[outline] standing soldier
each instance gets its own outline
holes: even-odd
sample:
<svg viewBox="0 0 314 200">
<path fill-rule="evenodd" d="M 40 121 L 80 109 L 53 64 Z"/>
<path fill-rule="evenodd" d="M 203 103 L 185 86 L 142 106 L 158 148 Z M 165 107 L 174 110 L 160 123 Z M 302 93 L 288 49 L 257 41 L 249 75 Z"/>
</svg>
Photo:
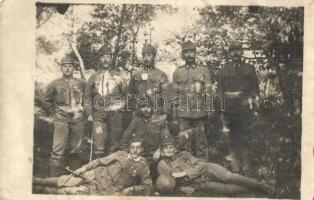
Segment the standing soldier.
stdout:
<svg viewBox="0 0 314 200">
<path fill-rule="evenodd" d="M 129 90 L 132 100 L 136 99 L 136 97 L 142 95 L 146 95 L 153 99 L 154 106 L 154 110 L 159 111 L 164 114 L 167 114 L 167 101 L 169 93 L 169 82 L 165 73 L 155 67 L 156 49 L 152 45 L 148 44 L 143 47 L 142 52 L 144 64 L 144 68 L 136 71 L 132 74 L 129 87 Z"/>
<path fill-rule="evenodd" d="M 93 150 L 93 154 L 98 158 L 104 156 L 105 150 L 109 151 L 109 147 L 105 145 L 108 141 L 107 138 L 112 140 L 114 136 L 112 134 L 111 130 L 112 118 L 119 114 L 119 110 L 123 109 L 125 104 L 123 98 L 123 94 L 126 89 L 126 85 L 122 77 L 115 73 L 111 67 L 111 50 L 108 46 L 103 46 L 99 51 L 101 55 L 101 68 L 94 74 L 90 77 L 86 87 L 85 102 L 85 109 L 87 113 L 89 120 L 93 120 Z M 115 141 L 110 141 L 115 143 L 113 146 L 117 144 Z"/>
<path fill-rule="evenodd" d="M 243 53 L 242 47 L 240 43 L 233 43 L 229 49 L 229 53 L 232 59 L 231 62 L 226 63 L 219 75 L 217 82 L 217 93 L 224 96 L 225 104 L 225 110 L 223 113 L 223 121 L 225 125 L 224 132 L 228 135 L 229 151 L 230 155 L 226 158 L 230 160 L 233 171 L 238 172 L 240 171 L 241 165 L 243 173 L 250 173 L 250 160 L 249 156 L 247 127 L 250 120 L 253 116 L 252 114 L 253 102 L 257 102 L 259 94 L 259 87 L 256 73 L 253 67 L 241 61 L 241 57 Z"/>
<path fill-rule="evenodd" d="M 83 96 L 86 83 L 84 81 L 73 77 L 74 65 L 74 60 L 70 57 L 64 57 L 61 61 L 61 70 L 63 74 L 63 77 L 55 80 L 48 85 L 45 95 L 44 101 L 49 114 L 54 114 L 54 122 L 53 145 L 50 160 L 50 176 L 57 176 L 63 173 L 64 156 L 67 145 L 69 142 L 71 147 L 70 164 L 76 160 L 83 161 L 83 158 L 80 158 L 80 155 L 82 140 L 84 136 L 84 124 L 85 120 L 83 106 Z"/>
<path fill-rule="evenodd" d="M 196 47 L 192 42 L 188 41 L 182 45 L 182 56 L 185 61 L 185 65 L 179 67 L 173 74 L 173 91 L 180 100 L 181 104 L 179 109 L 173 109 L 173 119 L 179 123 L 180 134 L 179 132 L 180 144 L 179 149 L 182 150 L 184 149 L 192 152 L 193 155 L 199 158 L 208 159 L 208 145 L 205 133 L 205 124 L 206 120 L 210 115 L 208 108 L 207 94 L 211 94 L 211 79 L 209 70 L 204 66 L 196 64 Z"/>
</svg>

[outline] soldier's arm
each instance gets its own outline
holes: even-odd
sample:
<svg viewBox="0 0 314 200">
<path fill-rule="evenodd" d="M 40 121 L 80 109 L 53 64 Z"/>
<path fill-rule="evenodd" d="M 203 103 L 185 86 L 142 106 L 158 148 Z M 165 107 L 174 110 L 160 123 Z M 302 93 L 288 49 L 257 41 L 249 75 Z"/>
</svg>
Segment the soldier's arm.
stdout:
<svg viewBox="0 0 314 200">
<path fill-rule="evenodd" d="M 79 171 L 80 173 L 86 171 L 94 169 L 99 166 L 105 166 L 111 163 L 116 160 L 117 160 L 116 157 L 117 159 L 117 154 L 115 153 L 113 153 L 107 156 L 102 158 L 98 158 L 85 165 L 84 165 L 79 169 L 75 172 Z"/>
<path fill-rule="evenodd" d="M 167 135 L 170 135 L 170 133 L 167 120 L 167 116 L 162 116 L 161 123 L 160 131 L 161 135 L 160 134 L 161 138 L 163 138 Z"/>
<path fill-rule="evenodd" d="M 211 73 L 209 69 L 205 68 L 205 74 L 204 72 L 205 76 L 205 87 L 208 92 L 211 93 L 212 89 L 212 82 Z"/>
<path fill-rule="evenodd" d="M 217 82 L 217 86 L 216 95 L 223 95 L 223 82 L 222 71 L 221 71 L 219 72 L 218 72 L 216 80 Z"/>
<path fill-rule="evenodd" d="M 168 79 L 165 73 L 163 73 L 160 81 L 160 88 L 161 94 L 163 98 L 165 103 L 163 108 L 163 112 L 164 114 L 168 114 L 169 112 L 169 106 L 170 90 L 170 84 Z"/>
<path fill-rule="evenodd" d="M 128 86 L 128 91 L 130 94 L 134 94 L 135 92 L 135 78 L 134 71 L 131 75 L 130 80 Z"/>
<path fill-rule="evenodd" d="M 137 195 L 149 195 L 151 193 L 152 187 L 152 179 L 150 175 L 150 171 L 148 166 L 146 164 L 140 171 L 140 175 L 139 173 L 140 178 L 140 182 L 139 184 L 134 186 L 134 194 Z"/>
<path fill-rule="evenodd" d="M 128 86 L 126 85 L 128 85 L 126 80 L 123 78 L 122 79 L 119 84 L 120 91 L 121 95 L 125 95 L 128 94 Z"/>
<path fill-rule="evenodd" d="M 177 78 L 178 80 L 177 74 L 175 71 L 173 75 L 172 87 L 170 89 L 170 102 L 171 104 L 169 105 L 172 105 L 171 100 L 173 101 L 176 99 L 174 98 L 178 93 L 178 87 Z M 171 116 L 174 121 L 177 121 L 177 112 L 173 107 L 169 108 L 171 109 Z"/>
<path fill-rule="evenodd" d="M 222 114 L 221 112 L 224 110 L 224 89 L 223 80 L 222 71 L 218 72 L 216 79 L 217 83 L 216 93 L 215 91 L 214 96 L 212 99 L 213 101 L 214 109 L 217 113 Z"/>
<path fill-rule="evenodd" d="M 83 94 L 82 99 L 82 104 L 83 108 L 85 104 L 84 101 L 85 101 L 84 96 L 86 92 L 86 89 L 87 81 L 82 79 L 80 84 L 81 84 Z"/>
<path fill-rule="evenodd" d="M 87 83 L 86 82 L 86 86 L 84 92 L 84 102 L 83 100 L 84 104 L 84 109 L 87 115 L 91 115 L 92 111 L 93 101 L 93 87 L 94 79 L 95 75 L 92 75 L 89 79 Z"/>
<path fill-rule="evenodd" d="M 171 167 L 163 160 L 162 160 L 158 163 L 157 168 L 157 170 L 159 175 L 171 175 Z"/>
<path fill-rule="evenodd" d="M 187 151 L 185 155 L 186 157 L 186 162 L 190 162 L 192 165 L 192 166 L 185 170 L 187 174 L 187 178 L 188 177 L 191 179 L 193 179 L 201 175 L 205 172 L 206 168 L 205 167 L 205 161 L 197 158 L 192 155 L 192 154 L 188 152 Z"/>
<path fill-rule="evenodd" d="M 206 108 L 210 108 L 210 109 L 207 113 L 207 114 L 209 118 L 214 114 L 211 111 L 213 103 L 211 101 L 215 98 L 212 98 L 213 93 L 212 86 L 212 80 L 211 73 L 209 69 L 205 68 L 204 78 L 205 82 L 206 102 L 205 101 L 206 105 Z"/>
<path fill-rule="evenodd" d="M 56 92 L 55 87 L 55 82 L 51 82 L 53 83 L 50 83 L 47 87 L 44 97 L 44 102 L 43 100 L 44 107 L 50 116 L 51 115 L 54 113 L 54 104 Z"/>
<path fill-rule="evenodd" d="M 260 95 L 259 83 L 258 80 L 256 72 L 253 66 L 251 66 L 252 71 L 251 69 L 250 81 L 251 89 L 250 93 L 252 94 L 249 94 L 253 97 L 256 97 Z"/>
<path fill-rule="evenodd" d="M 133 95 L 135 95 L 135 82 L 134 71 L 131 75 L 127 90 L 128 92 L 127 103 L 128 105 L 131 109 L 133 112 L 135 109 L 135 100 L 133 99 Z"/>
</svg>

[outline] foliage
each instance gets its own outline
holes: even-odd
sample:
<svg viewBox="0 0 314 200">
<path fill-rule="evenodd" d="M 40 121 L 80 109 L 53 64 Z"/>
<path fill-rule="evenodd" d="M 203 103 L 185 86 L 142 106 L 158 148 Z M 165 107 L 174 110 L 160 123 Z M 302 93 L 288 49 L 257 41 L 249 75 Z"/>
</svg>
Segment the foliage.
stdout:
<svg viewBox="0 0 314 200">
<path fill-rule="evenodd" d="M 86 64 L 86 68 L 97 68 L 99 65 L 99 56 L 98 51 L 101 46 L 106 45 L 111 47 L 115 57 L 117 57 L 117 62 L 114 67 L 118 67 L 126 68 L 128 63 L 132 63 L 132 65 L 137 65 L 139 61 L 136 56 L 136 45 L 138 41 L 138 35 L 140 28 L 142 28 L 154 19 L 158 10 L 171 14 L 177 11 L 169 5 L 134 4 L 121 5 L 113 4 L 105 4 L 103 5 L 97 5 L 92 13 L 93 21 L 84 25 L 78 34 L 79 47 L 79 51 L 83 58 Z M 118 38 L 120 42 L 117 42 Z"/>
</svg>

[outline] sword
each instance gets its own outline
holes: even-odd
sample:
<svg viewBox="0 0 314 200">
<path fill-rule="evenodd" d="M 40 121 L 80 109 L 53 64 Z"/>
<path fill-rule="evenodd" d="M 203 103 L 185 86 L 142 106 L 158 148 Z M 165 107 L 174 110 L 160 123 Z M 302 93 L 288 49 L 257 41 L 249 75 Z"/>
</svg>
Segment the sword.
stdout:
<svg viewBox="0 0 314 200">
<path fill-rule="evenodd" d="M 105 190 L 109 190 L 111 192 L 116 193 L 118 192 L 105 186 L 93 180 L 91 180 L 88 178 L 82 175 L 76 174 L 75 174 L 73 170 L 72 171 L 69 167 L 65 167 L 66 170 L 71 173 L 71 175 L 79 177 L 90 183 L 92 183 Z"/>
</svg>

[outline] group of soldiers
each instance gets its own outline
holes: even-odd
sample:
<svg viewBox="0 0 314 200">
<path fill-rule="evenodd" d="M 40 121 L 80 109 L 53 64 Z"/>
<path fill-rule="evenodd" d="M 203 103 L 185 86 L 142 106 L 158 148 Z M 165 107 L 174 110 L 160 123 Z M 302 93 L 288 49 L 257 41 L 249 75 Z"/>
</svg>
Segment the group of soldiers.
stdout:
<svg viewBox="0 0 314 200">
<path fill-rule="evenodd" d="M 218 89 L 213 90 L 212 72 L 205 66 L 196 63 L 196 47 L 192 42 L 188 41 L 182 45 L 182 57 L 185 63 L 174 71 L 172 85 L 165 73 L 155 67 L 157 50 L 152 45 L 147 44 L 142 48 L 143 62 L 143 68 L 139 69 L 132 73 L 129 83 L 111 68 L 111 49 L 105 46 L 100 49 L 102 67 L 92 75 L 87 82 L 73 77 L 74 67 L 74 58 L 66 57 L 61 60 L 61 69 L 63 77 L 52 82 L 47 88 L 44 100 L 44 104 L 49 113 L 54 116 L 54 122 L 53 145 L 50 158 L 50 178 L 34 178 L 34 185 L 46 185 L 46 192 L 69 194 L 107 194 L 148 195 L 152 194 L 154 182 L 159 175 L 169 175 L 176 179 L 176 191 L 191 195 L 196 191 L 201 190 L 216 192 L 224 194 L 233 194 L 245 192 L 253 189 L 267 194 L 272 192 L 272 187 L 267 184 L 238 174 L 250 175 L 251 169 L 248 146 L 246 123 L 254 114 L 252 107 L 258 101 L 259 91 L 258 82 L 254 68 L 241 60 L 243 52 L 241 44 L 234 44 L 229 49 L 231 60 L 224 66 L 216 80 Z M 210 123 L 213 116 L 213 107 L 207 108 L 213 105 L 214 92 L 222 100 L 219 112 L 223 126 L 223 132 L 228 135 L 228 146 L 232 172 L 219 165 L 208 162 L 210 158 L 206 130 L 206 123 Z M 80 147 L 85 136 L 84 127 L 87 120 L 92 121 L 93 125 L 92 134 L 92 156 L 88 165 L 84 159 L 79 157 Z M 132 119 L 128 126 L 121 135 L 115 135 L 111 129 L 112 120 L 124 110 L 130 108 Z M 62 175 L 61 170 L 65 165 L 64 160 L 66 147 L 70 146 L 69 162 L 74 161 L 84 165 L 71 171 L 71 175 Z M 209 93 L 210 99 L 204 98 Z M 109 138 L 111 144 L 106 143 Z"/>
</svg>

